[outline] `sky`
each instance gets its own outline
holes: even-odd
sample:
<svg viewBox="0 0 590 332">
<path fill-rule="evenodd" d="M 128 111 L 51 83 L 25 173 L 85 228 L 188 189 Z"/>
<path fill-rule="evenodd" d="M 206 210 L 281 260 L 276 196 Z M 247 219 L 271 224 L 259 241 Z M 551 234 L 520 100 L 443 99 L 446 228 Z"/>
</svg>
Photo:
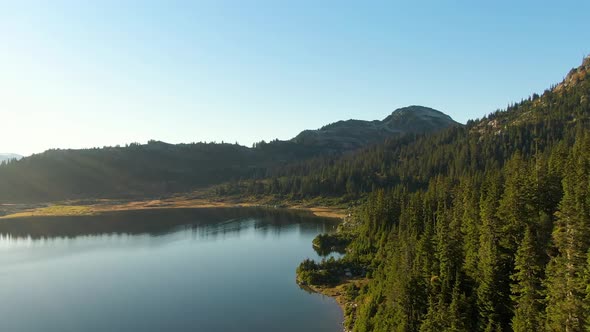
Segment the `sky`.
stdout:
<svg viewBox="0 0 590 332">
<path fill-rule="evenodd" d="M 238 143 L 248 146 L 260 140 L 289 139 L 304 129 L 315 129 L 329 123 L 352 118 L 368 120 L 383 119 L 397 108 L 415 104 L 436 108 L 463 123 L 500 109 L 560 82 L 571 68 L 578 66 L 590 51 L 589 24 L 590 1 L 324 1 L 310 0 L 280 1 L 221 0 L 209 1 L 58 1 L 0 0 L 0 151 L 28 155 L 52 148 L 80 148 L 109 146 L 156 139 L 172 143 L 210 141 Z"/>
</svg>

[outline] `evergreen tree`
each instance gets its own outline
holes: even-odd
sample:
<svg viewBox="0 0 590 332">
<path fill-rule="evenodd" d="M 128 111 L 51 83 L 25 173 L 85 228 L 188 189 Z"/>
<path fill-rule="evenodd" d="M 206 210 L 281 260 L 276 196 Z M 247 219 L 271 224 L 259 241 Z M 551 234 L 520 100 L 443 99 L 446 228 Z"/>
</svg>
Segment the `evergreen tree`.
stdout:
<svg viewBox="0 0 590 332">
<path fill-rule="evenodd" d="M 515 259 L 515 272 L 512 277 L 514 283 L 512 286 L 513 295 L 511 297 L 515 304 L 514 316 L 512 320 L 512 328 L 514 332 L 542 331 L 544 326 L 543 313 L 543 294 L 541 285 L 543 267 L 540 262 L 537 244 L 534 233 L 529 225 L 526 230 Z"/>
<path fill-rule="evenodd" d="M 589 193 L 590 159 L 587 154 L 590 150 L 589 134 L 579 134 L 564 169 L 563 189 L 564 193 L 553 234 L 553 239 L 557 252 L 556 256 L 551 259 L 547 269 L 547 328 L 551 331 L 561 331 L 572 332 L 583 331 L 588 314 L 584 305 L 586 286 L 583 273 L 587 260 L 588 245 L 590 240 L 590 216 Z"/>
<path fill-rule="evenodd" d="M 510 294 L 507 290 L 505 258 L 500 247 L 501 231 L 503 228 L 500 219 L 496 217 L 499 200 L 501 196 L 501 178 L 500 173 L 488 173 L 482 193 L 482 197 L 480 206 L 482 223 L 480 239 L 479 262 L 478 266 L 480 277 L 478 280 L 477 297 L 477 301 L 480 319 L 479 326 L 480 330 L 487 331 L 494 331 L 499 328 L 501 329 L 509 318 L 509 314 L 507 308 L 507 298 Z"/>
</svg>

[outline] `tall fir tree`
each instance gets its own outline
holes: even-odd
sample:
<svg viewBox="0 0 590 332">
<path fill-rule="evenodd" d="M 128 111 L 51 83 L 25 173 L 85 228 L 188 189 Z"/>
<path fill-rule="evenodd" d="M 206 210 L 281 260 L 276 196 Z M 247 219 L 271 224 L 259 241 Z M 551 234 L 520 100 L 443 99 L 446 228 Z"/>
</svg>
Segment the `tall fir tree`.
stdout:
<svg viewBox="0 0 590 332">
<path fill-rule="evenodd" d="M 543 267 L 540 261 L 539 254 L 538 244 L 535 238 L 535 232 L 531 230 L 532 226 L 528 226 L 526 230 L 522 241 L 517 252 L 515 260 L 515 272 L 512 276 L 513 283 L 512 288 L 513 295 L 511 297 L 515 304 L 514 316 L 512 320 L 512 328 L 514 332 L 543 331 L 544 326 L 543 311 L 543 302 L 542 277 Z"/>
<path fill-rule="evenodd" d="M 586 285 L 583 276 L 586 263 L 590 239 L 590 201 L 589 192 L 590 160 L 589 156 L 590 146 L 590 135 L 580 132 L 576 138 L 576 142 L 567 160 L 564 170 L 563 188 L 564 194 L 560 204 L 560 210 L 557 215 L 557 219 L 553 233 L 553 240 L 557 253 L 551 260 L 547 268 L 547 327 L 549 331 L 582 332 L 588 318 L 588 313 L 584 305 L 584 298 L 586 291 Z"/>
<path fill-rule="evenodd" d="M 482 190 L 480 207 L 482 223 L 480 235 L 480 245 L 478 266 L 480 275 L 477 291 L 477 302 L 479 313 L 479 330 L 487 332 L 495 331 L 508 325 L 509 317 L 509 312 L 506 301 L 509 296 L 506 279 L 505 262 L 500 244 L 502 225 L 500 219 L 496 216 L 500 198 L 502 194 L 502 178 L 500 172 L 490 172 L 487 177 Z"/>
</svg>

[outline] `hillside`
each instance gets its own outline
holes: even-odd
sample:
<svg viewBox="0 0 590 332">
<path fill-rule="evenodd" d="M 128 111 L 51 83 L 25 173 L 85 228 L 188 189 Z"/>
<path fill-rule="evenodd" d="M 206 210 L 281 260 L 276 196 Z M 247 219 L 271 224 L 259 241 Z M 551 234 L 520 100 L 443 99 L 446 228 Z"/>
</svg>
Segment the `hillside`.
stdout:
<svg viewBox="0 0 590 332">
<path fill-rule="evenodd" d="M 588 68 L 590 61 L 587 57 L 581 66 L 573 69 L 563 82 L 550 89 L 545 90 L 541 95 L 535 94 L 503 110 L 495 111 L 480 119 L 468 121 L 465 126 L 454 126 L 429 135 L 421 134 L 387 138 L 385 142 L 360 149 L 356 153 L 333 157 L 322 157 L 272 170 L 272 180 L 268 182 L 267 192 L 306 197 L 347 195 L 352 198 L 369 193 L 377 188 L 393 188 L 401 183 L 414 189 L 426 188 L 432 178 L 440 175 L 455 176 L 501 166 L 516 152 L 528 158 L 558 144 L 573 144 L 576 132 L 589 126 L 590 116 Z"/>
<path fill-rule="evenodd" d="M 323 156 L 338 156 L 343 152 L 378 142 L 395 133 L 397 137 L 406 132 L 428 132 L 442 129 L 454 123 L 448 116 L 428 108 L 414 106 L 396 111 L 383 121 L 365 122 L 378 124 L 378 134 L 369 135 L 364 125 L 346 125 L 333 124 L 325 127 L 333 128 L 340 140 L 356 143 L 350 146 L 334 141 L 298 142 L 298 140 L 261 142 L 250 148 L 234 144 L 198 143 L 174 145 L 158 141 L 151 141 L 147 144 L 131 144 L 124 147 L 110 147 L 78 150 L 62 149 L 51 150 L 0 166 L 0 200 L 6 202 L 31 202 L 86 198 L 132 198 L 150 197 L 188 191 L 196 188 L 243 179 L 257 179 L 266 177 L 272 170 L 281 168 L 289 164 Z M 371 138 L 360 141 L 364 135 Z"/>
<path fill-rule="evenodd" d="M 319 146 L 329 150 L 341 151 L 358 149 L 364 146 L 384 141 L 385 139 L 396 136 L 409 133 L 425 133 L 432 132 L 446 128 L 450 126 L 459 125 L 447 115 L 431 108 L 420 106 L 410 106 L 395 110 L 392 114 L 382 120 L 367 121 L 359 120 L 352 120 L 340 121 L 325 126 L 317 130 L 305 130 L 291 140 L 307 146 Z"/>
<path fill-rule="evenodd" d="M 353 238 L 343 259 L 319 262 L 303 261 L 298 270 L 299 279 L 317 288 L 338 286 L 345 301 L 346 329 L 353 331 L 399 331 L 424 332 L 447 331 L 516 331 L 586 331 L 590 320 L 590 136 L 590 59 L 586 58 L 581 66 L 572 70 L 563 82 L 539 95 L 534 95 L 504 110 L 433 135 L 418 137 L 404 144 L 390 142 L 329 162 L 317 161 L 311 166 L 293 167 L 269 183 L 269 190 L 302 195 L 314 195 L 335 192 L 351 195 L 370 192 L 366 201 L 345 224 L 342 233 L 334 239 L 320 239 L 327 242 Z"/>
</svg>

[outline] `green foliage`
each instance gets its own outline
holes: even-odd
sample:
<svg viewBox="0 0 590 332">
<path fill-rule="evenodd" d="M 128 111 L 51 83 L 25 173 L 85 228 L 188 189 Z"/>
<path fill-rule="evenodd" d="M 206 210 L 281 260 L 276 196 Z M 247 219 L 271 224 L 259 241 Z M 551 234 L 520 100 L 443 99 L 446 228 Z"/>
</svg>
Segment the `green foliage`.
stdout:
<svg viewBox="0 0 590 332">
<path fill-rule="evenodd" d="M 326 234 L 319 234 L 312 242 L 314 250 L 319 254 L 324 256 L 329 254 L 333 252 L 337 252 L 343 254 L 346 252 L 346 247 L 350 244 L 353 239 L 353 234 L 346 232 L 338 232 L 340 233 Z"/>
<path fill-rule="evenodd" d="M 304 285 L 335 285 L 339 280 L 338 271 L 338 267 L 332 258 L 319 264 L 314 261 L 309 259 L 304 260 L 299 266 L 296 271 L 298 281 Z"/>
<path fill-rule="evenodd" d="M 304 285 L 331 286 L 335 285 L 348 276 L 346 274 L 350 272 L 350 276 L 364 276 L 365 270 L 364 268 L 355 262 L 343 259 L 336 259 L 332 256 L 327 259 L 323 259 L 319 262 L 309 259 L 304 260 L 299 266 L 296 271 L 298 281 Z"/>
<path fill-rule="evenodd" d="M 543 299 L 543 290 L 542 286 L 543 268 L 542 262 L 540 258 L 539 245 L 535 237 L 535 233 L 531 228 L 535 226 L 529 226 L 526 230 L 522 241 L 516 255 L 514 273 L 512 276 L 513 281 L 511 298 L 514 302 L 514 316 L 512 320 L 512 327 L 515 332 L 538 331 L 542 331 L 544 326 Z"/>
<path fill-rule="evenodd" d="M 426 133 L 457 125 L 451 118 L 435 110 L 418 106 L 410 106 L 396 111 L 383 121 L 342 121 L 315 131 L 305 131 L 291 141 L 260 141 L 249 148 L 237 144 L 215 143 L 169 144 L 151 139 L 147 144 L 133 143 L 124 147 L 120 146 L 77 150 L 51 150 L 20 160 L 0 160 L 0 200 L 24 202 L 105 197 L 148 197 L 188 191 L 201 187 L 219 185 L 216 189 L 217 195 L 240 194 L 308 197 L 330 189 L 319 178 L 309 181 L 294 177 L 280 177 L 275 175 L 292 168 L 284 166 L 316 158 L 321 163 L 338 158 L 346 152 L 380 142 L 389 137 L 400 138 L 405 133 Z M 351 199 L 369 190 L 361 176 L 345 176 L 338 179 L 339 189 Z M 308 163 L 312 165 L 317 163 L 312 160 Z M 270 177 L 272 181 L 261 181 Z M 242 187 L 240 181 L 246 183 Z"/>
<path fill-rule="evenodd" d="M 563 179 L 563 197 L 560 203 L 553 235 L 553 241 L 557 252 L 547 267 L 547 326 L 550 331 L 582 331 L 589 317 L 584 302 L 587 285 L 584 277 L 587 261 L 587 253 L 590 247 L 590 135 L 586 132 L 580 132 L 566 162 Z"/>
<path fill-rule="evenodd" d="M 357 295 L 353 331 L 494 331 L 590 331 L 590 104 L 579 102 L 590 97 L 589 79 L 578 79 L 577 84 L 545 92 L 480 120 L 470 122 L 465 128 L 455 128 L 430 136 L 405 137 L 336 160 L 311 162 L 283 170 L 278 179 L 297 179 L 292 189 L 300 195 L 350 194 L 346 183 L 353 177 L 355 187 L 370 193 L 356 216 L 362 222 L 356 229 L 357 235 L 348 247 L 345 259 L 361 261 L 372 270 L 370 283 Z"/>
</svg>

